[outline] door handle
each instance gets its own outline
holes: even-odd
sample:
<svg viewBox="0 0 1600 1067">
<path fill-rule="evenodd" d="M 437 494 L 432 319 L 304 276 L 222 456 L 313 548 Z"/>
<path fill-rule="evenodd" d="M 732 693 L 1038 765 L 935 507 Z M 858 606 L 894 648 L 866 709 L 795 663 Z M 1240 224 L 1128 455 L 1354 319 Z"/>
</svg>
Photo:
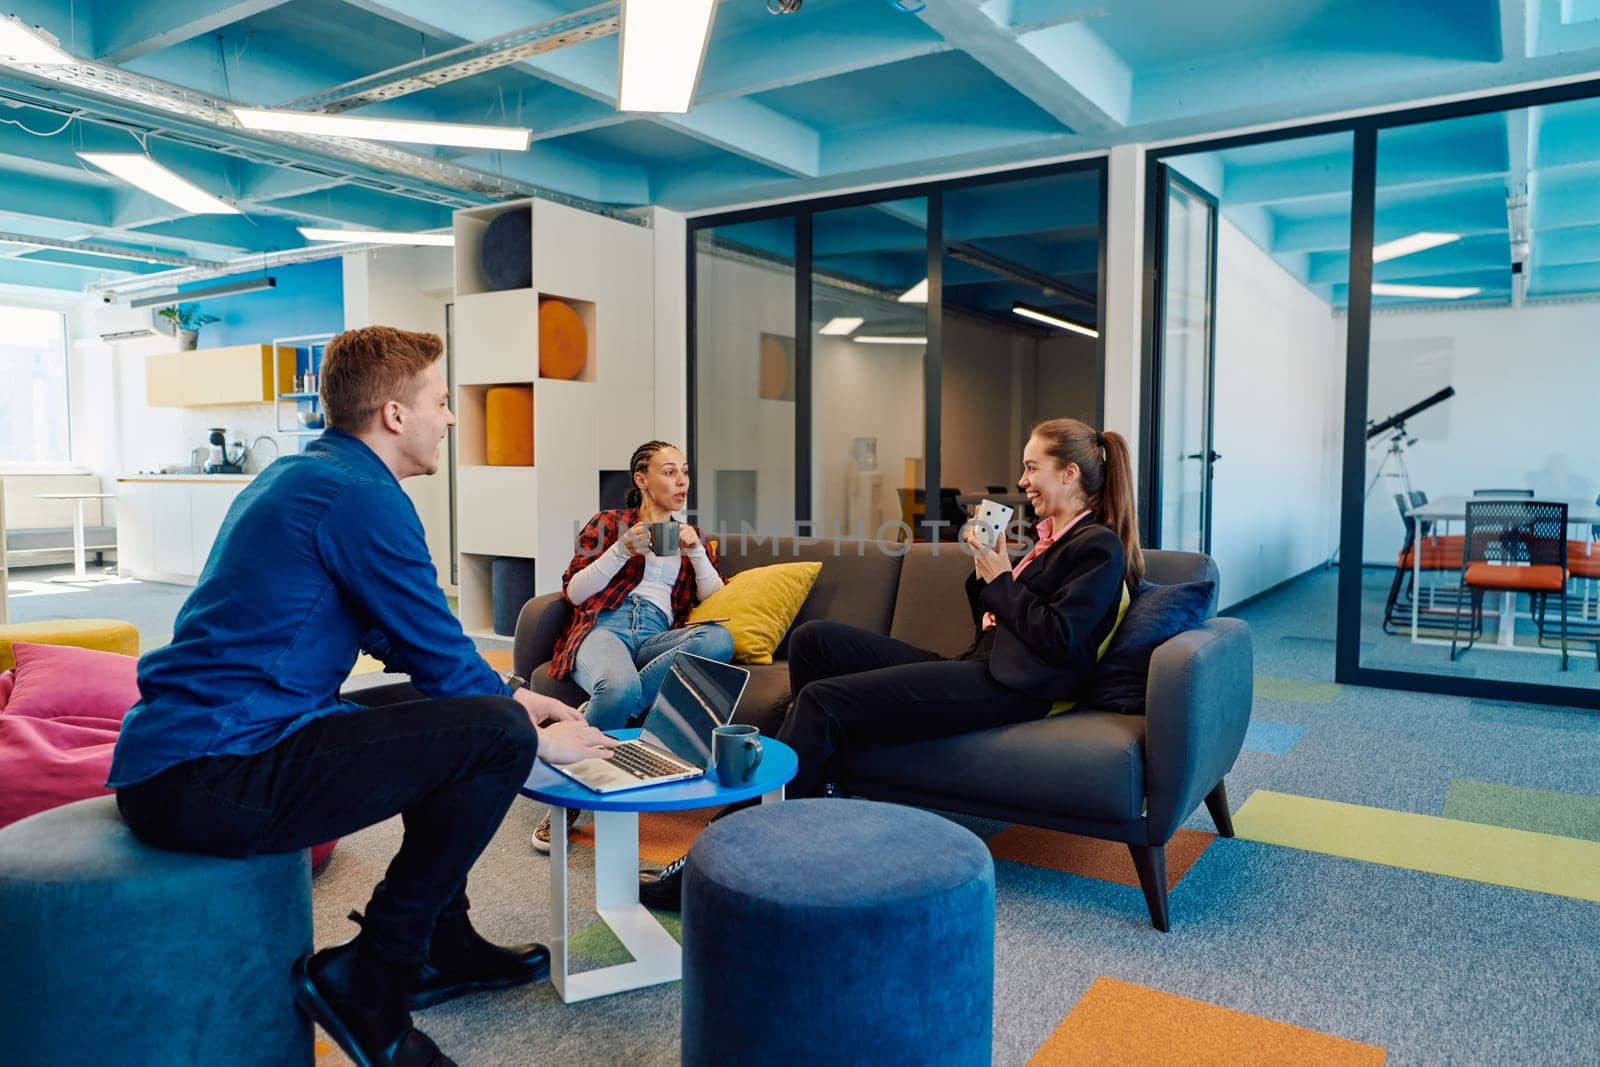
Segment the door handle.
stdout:
<svg viewBox="0 0 1600 1067">
<path fill-rule="evenodd" d="M 1208 453 L 1196 452 L 1198 453 L 1188 454 L 1183 458 L 1192 459 L 1208 459 Z M 1221 459 L 1223 455 L 1213 450 L 1209 452 L 1209 461 L 1215 462 Z"/>
</svg>

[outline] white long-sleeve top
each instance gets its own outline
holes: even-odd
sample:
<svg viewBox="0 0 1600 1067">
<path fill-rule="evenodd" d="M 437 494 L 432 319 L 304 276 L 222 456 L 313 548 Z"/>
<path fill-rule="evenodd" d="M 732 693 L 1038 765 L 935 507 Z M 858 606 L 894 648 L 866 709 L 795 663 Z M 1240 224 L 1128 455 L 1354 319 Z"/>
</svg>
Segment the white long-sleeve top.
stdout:
<svg viewBox="0 0 1600 1067">
<path fill-rule="evenodd" d="M 620 539 L 575 576 L 567 583 L 566 598 L 575 605 L 580 605 L 605 589 L 629 558 L 626 547 Z M 676 555 L 663 557 L 647 551 L 643 578 L 633 592 L 658 607 L 670 623 L 673 619 L 672 588 L 681 569 L 681 559 Z M 683 550 L 682 555 L 690 560 L 696 579 L 696 599 L 702 601 L 722 588 L 725 583 L 709 559 L 705 546 L 701 544 L 692 550 Z"/>
</svg>

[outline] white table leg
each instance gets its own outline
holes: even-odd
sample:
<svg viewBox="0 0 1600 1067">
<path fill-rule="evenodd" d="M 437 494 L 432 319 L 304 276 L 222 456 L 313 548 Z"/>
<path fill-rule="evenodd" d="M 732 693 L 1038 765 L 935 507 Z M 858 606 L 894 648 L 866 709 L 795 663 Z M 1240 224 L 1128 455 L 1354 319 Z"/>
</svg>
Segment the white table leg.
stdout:
<svg viewBox="0 0 1600 1067">
<path fill-rule="evenodd" d="M 86 577 L 86 560 L 84 514 L 84 500 L 80 498 L 75 501 L 74 538 L 74 572 L 76 577 L 80 579 Z"/>
<path fill-rule="evenodd" d="M 569 953 L 569 936 L 568 881 L 567 877 L 568 843 L 566 809 L 550 808 L 551 838 L 550 862 L 552 938 L 550 946 L 551 956 L 551 979 L 563 1001 L 567 1000 Z"/>
<path fill-rule="evenodd" d="M 1515 610 L 1516 594 L 1508 591 L 1502 593 L 1497 634 L 1497 645 L 1508 648 L 1515 645 Z"/>
<path fill-rule="evenodd" d="M 785 799 L 785 791 L 784 787 L 780 785 L 779 787 L 762 795 L 762 804 L 768 804 L 780 802 Z"/>
<path fill-rule="evenodd" d="M 568 973 L 568 920 L 566 898 L 564 817 L 560 834 L 562 855 L 558 887 L 556 870 L 552 868 L 552 898 L 560 949 L 552 948 L 552 978 L 564 1002 L 569 1003 L 681 979 L 681 950 L 675 939 L 638 900 L 638 815 L 633 812 L 598 812 L 594 815 L 596 912 L 633 957 L 633 962 L 574 974 Z M 565 814 L 557 809 L 552 817 L 552 865 L 557 861 L 556 818 Z"/>
</svg>

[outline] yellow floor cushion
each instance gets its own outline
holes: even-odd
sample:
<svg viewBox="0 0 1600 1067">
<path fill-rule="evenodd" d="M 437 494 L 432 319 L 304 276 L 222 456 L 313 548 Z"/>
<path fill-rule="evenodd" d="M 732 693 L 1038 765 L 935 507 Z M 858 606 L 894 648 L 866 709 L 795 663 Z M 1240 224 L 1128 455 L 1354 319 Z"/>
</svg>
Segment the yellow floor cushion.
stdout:
<svg viewBox="0 0 1600 1067">
<path fill-rule="evenodd" d="M 139 632 L 133 624 L 115 619 L 70 619 L 0 625 L 0 672 L 14 667 L 13 643 L 20 642 L 38 644 L 74 646 L 135 656 L 139 655 Z"/>
</svg>

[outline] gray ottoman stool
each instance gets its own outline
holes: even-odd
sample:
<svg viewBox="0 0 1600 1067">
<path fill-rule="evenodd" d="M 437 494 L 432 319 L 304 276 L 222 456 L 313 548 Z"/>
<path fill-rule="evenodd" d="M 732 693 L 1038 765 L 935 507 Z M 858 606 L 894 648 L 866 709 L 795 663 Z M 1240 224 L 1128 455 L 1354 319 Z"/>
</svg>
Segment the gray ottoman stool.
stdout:
<svg viewBox="0 0 1600 1067">
<path fill-rule="evenodd" d="M 293 1005 L 289 975 L 293 961 L 311 949 L 309 860 L 305 851 L 241 859 L 224 859 L 163 851 L 140 843 L 120 818 L 113 798 L 107 795 L 43 812 L 0 830 L 0 1038 L 7 1064 L 311 1064 L 312 1030 Z"/>
<path fill-rule="evenodd" d="M 976 835 L 937 815 L 897 805 L 838 799 L 806 799 L 748 809 L 716 822 L 700 835 L 690 852 L 683 883 L 683 998 L 681 1055 L 683 1064 L 989 1064 L 991 1059 L 993 976 L 994 877 L 991 856 Z"/>
</svg>

